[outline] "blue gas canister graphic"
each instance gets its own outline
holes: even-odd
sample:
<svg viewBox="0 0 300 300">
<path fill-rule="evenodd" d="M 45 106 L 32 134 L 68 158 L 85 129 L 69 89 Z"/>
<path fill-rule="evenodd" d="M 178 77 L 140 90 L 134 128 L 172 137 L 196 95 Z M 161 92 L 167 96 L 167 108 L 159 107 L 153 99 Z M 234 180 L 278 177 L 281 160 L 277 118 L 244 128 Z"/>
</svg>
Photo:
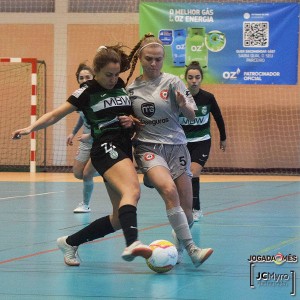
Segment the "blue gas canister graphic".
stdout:
<svg viewBox="0 0 300 300">
<path fill-rule="evenodd" d="M 186 30 L 184 29 L 175 29 L 174 32 L 174 39 L 172 45 L 172 49 L 173 65 L 176 66 L 181 67 L 185 66 L 185 46 L 186 34 Z"/>
</svg>

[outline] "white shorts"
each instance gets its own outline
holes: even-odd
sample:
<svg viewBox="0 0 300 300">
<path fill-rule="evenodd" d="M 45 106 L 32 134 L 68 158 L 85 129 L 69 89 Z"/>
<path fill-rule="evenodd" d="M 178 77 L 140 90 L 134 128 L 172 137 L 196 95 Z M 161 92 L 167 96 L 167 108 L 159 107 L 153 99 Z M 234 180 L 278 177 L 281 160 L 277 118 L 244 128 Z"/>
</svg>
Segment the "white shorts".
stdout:
<svg viewBox="0 0 300 300">
<path fill-rule="evenodd" d="M 186 145 L 180 145 L 158 144 L 145 143 L 141 144 L 137 144 L 134 149 L 134 154 L 136 162 L 138 166 L 142 173 L 146 174 L 148 170 L 156 166 L 163 166 L 169 170 L 171 174 L 173 181 L 184 173 L 186 173 L 190 177 L 192 177 L 192 174 L 190 170 L 191 161 L 189 152 Z"/>
<path fill-rule="evenodd" d="M 89 143 L 80 142 L 78 149 L 76 153 L 76 155 L 75 159 L 78 161 L 83 162 L 83 163 L 88 161 L 90 158 L 90 152 L 93 144 Z"/>
</svg>

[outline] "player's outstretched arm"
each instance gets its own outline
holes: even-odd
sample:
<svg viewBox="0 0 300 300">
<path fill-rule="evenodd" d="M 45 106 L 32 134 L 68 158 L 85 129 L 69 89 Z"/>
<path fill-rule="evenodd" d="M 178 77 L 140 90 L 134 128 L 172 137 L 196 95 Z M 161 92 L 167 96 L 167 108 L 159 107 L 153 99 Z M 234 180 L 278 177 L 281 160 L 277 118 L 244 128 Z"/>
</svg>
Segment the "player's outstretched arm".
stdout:
<svg viewBox="0 0 300 300">
<path fill-rule="evenodd" d="M 38 130 L 46 128 L 54 124 L 64 117 L 68 114 L 76 110 L 77 108 L 68 102 L 66 102 L 54 110 L 50 112 L 45 114 L 41 117 L 35 122 L 29 126 L 21 129 L 15 130 L 12 134 L 12 139 L 20 139 L 22 135 L 27 135 L 34 131 L 38 131 Z"/>
</svg>

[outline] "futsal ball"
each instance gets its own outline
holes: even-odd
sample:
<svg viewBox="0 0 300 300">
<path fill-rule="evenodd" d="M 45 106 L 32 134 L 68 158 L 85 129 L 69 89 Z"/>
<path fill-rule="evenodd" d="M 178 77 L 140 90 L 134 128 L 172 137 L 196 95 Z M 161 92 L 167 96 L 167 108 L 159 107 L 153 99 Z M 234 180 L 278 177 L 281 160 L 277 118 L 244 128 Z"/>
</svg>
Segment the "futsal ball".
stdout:
<svg viewBox="0 0 300 300">
<path fill-rule="evenodd" d="M 176 265 L 178 257 L 178 253 L 176 247 L 170 242 L 166 240 L 157 240 L 152 242 L 149 246 L 152 250 L 152 254 L 150 258 L 146 259 L 146 262 L 149 268 L 154 271 L 158 273 L 164 273 L 169 271 Z"/>
</svg>

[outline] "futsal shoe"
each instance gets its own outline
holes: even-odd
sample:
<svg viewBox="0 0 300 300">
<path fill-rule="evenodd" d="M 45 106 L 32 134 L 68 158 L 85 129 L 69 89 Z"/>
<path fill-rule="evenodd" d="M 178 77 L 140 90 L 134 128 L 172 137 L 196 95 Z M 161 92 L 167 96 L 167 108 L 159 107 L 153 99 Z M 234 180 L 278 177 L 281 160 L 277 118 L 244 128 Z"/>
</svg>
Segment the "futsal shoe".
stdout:
<svg viewBox="0 0 300 300">
<path fill-rule="evenodd" d="M 213 250 L 212 248 L 208 248 L 202 249 L 194 245 L 193 245 L 188 249 L 188 253 L 193 263 L 196 268 L 200 266 L 202 264 L 210 257 L 213 252 Z"/>
<path fill-rule="evenodd" d="M 201 218 L 203 217 L 203 213 L 202 210 L 194 210 L 193 208 L 193 220 L 194 222 L 198 222 L 200 219 Z"/>
<path fill-rule="evenodd" d="M 184 247 L 183 243 L 178 239 L 176 234 L 174 230 L 172 230 L 172 234 L 174 242 L 174 244 L 176 248 L 178 253 L 177 264 L 182 263 L 183 259 Z"/>
<path fill-rule="evenodd" d="M 75 208 L 73 212 L 76 213 L 89 213 L 91 210 L 89 206 L 83 202 L 80 202 L 76 208 Z"/>
<path fill-rule="evenodd" d="M 139 241 L 135 241 L 135 242 L 130 245 L 131 246 L 126 247 L 122 254 L 122 258 L 126 261 L 132 261 L 136 258 L 134 257 L 140 256 L 146 259 L 148 259 L 152 254 L 152 249 L 148 246 L 143 244 Z"/>
<path fill-rule="evenodd" d="M 70 266 L 79 266 L 80 264 L 80 263 L 77 259 L 77 253 L 78 247 L 76 246 L 72 246 L 66 243 L 67 236 L 64 236 L 57 239 L 57 244 L 60 250 L 63 252 L 64 256 L 64 263 Z"/>
</svg>

